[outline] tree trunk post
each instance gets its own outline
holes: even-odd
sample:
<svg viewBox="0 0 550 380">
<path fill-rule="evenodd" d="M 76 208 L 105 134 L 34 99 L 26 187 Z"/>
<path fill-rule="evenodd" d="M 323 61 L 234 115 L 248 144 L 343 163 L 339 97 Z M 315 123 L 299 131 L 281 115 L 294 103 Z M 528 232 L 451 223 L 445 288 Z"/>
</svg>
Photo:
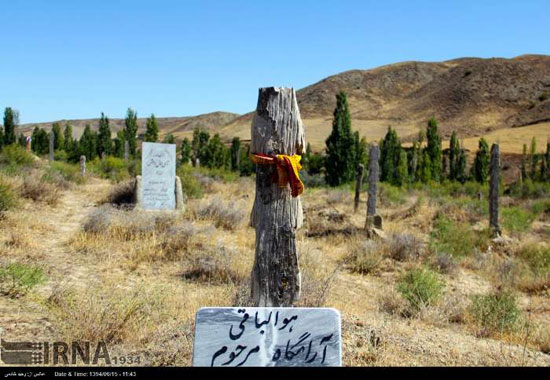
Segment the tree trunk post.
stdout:
<svg viewBox="0 0 550 380">
<path fill-rule="evenodd" d="M 366 228 L 368 229 L 374 225 L 377 228 L 381 228 L 381 218 L 377 217 L 376 212 L 377 198 L 379 174 L 379 165 L 380 151 L 377 145 L 370 146 L 369 155 L 369 162 L 368 185 L 367 215 L 366 222 Z"/>
<path fill-rule="evenodd" d="M 85 155 L 81 155 L 80 158 L 80 172 L 81 176 L 85 176 L 86 172 L 86 157 Z"/>
<path fill-rule="evenodd" d="M 356 180 L 355 194 L 354 203 L 354 213 L 356 213 L 359 205 L 360 200 L 360 196 L 362 181 L 364 169 L 364 165 L 363 164 L 359 164 L 357 169 Z"/>
<path fill-rule="evenodd" d="M 127 161 L 128 161 L 129 157 L 129 144 L 128 140 L 125 140 L 124 143 L 124 160 Z"/>
<path fill-rule="evenodd" d="M 236 149 L 235 156 L 236 154 L 235 161 L 236 165 L 235 169 L 238 171 L 239 171 L 240 159 L 241 147 L 239 144 L 238 149 Z"/>
<path fill-rule="evenodd" d="M 499 187 L 500 165 L 500 161 L 499 144 L 493 144 L 491 150 L 490 173 L 489 205 L 490 225 L 490 232 L 493 237 L 499 237 L 501 234 L 501 230 L 499 224 Z"/>
<path fill-rule="evenodd" d="M 268 307 L 291 306 L 300 297 L 300 277 L 296 244 L 296 229 L 303 225 L 303 213 L 300 196 L 293 198 L 289 186 L 281 189 L 274 180 L 275 166 L 267 165 L 256 165 L 256 194 L 249 224 L 256 230 L 255 259 L 251 277 L 251 291 L 254 304 L 259 307 Z M 305 136 L 294 89 L 290 88 L 267 87 L 259 89 L 259 96 L 251 130 L 251 153 L 256 154 L 262 153 L 268 155 L 284 154 L 289 155 L 302 154 L 305 148 Z"/>
<path fill-rule="evenodd" d="M 55 136 L 53 130 L 51 130 L 49 136 L 49 158 L 48 156 L 49 161 L 54 161 L 54 148 Z"/>
</svg>

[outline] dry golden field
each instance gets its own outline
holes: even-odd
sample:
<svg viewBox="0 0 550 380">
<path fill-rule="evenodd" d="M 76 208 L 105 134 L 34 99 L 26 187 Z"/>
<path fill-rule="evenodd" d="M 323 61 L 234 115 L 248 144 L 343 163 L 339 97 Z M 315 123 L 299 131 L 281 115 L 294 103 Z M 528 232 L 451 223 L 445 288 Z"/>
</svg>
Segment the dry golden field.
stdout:
<svg viewBox="0 0 550 380">
<path fill-rule="evenodd" d="M 514 219 L 516 210 L 534 208 L 534 201 L 503 197 L 503 224 L 507 241 L 498 243 L 482 237 L 487 227 L 486 202 L 465 194 L 450 196 L 424 189 L 406 191 L 382 185 L 379 208 L 384 221 L 385 240 L 366 240 L 363 231 L 366 196 L 363 192 L 359 212 L 353 213 L 352 188 L 307 188 L 302 198 L 307 221 L 298 234 L 299 258 L 303 281 L 301 306 L 327 306 L 337 308 L 342 314 L 343 362 L 346 366 L 411 366 L 550 365 L 550 276 L 547 263 L 532 260 L 540 252 L 548 260 L 550 229 L 550 205 L 541 201 L 526 228 Z M 112 353 L 141 355 L 147 365 L 191 365 L 194 314 L 200 307 L 249 305 L 249 276 L 254 256 L 254 232 L 247 224 L 254 195 L 254 179 L 234 177 L 224 179 L 195 172 L 205 195 L 200 199 L 188 199 L 185 213 L 140 212 L 108 204 L 132 187 L 126 182 L 116 184 L 90 173 L 85 181 L 61 179 L 45 182 L 38 178 L 50 165 L 40 161 L 22 175 L 2 174 L 2 182 L 21 195 L 13 209 L 3 212 L 0 222 L 0 275 L 4 275 L 0 290 L 0 323 L 5 339 L 107 341 Z M 415 272 L 427 294 L 419 299 L 402 289 Z"/>
</svg>

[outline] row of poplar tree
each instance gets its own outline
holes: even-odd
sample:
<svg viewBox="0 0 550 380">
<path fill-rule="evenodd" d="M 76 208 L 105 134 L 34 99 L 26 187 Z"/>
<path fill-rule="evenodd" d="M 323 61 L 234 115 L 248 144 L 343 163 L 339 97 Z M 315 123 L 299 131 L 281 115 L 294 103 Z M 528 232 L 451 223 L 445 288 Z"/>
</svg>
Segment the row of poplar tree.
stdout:
<svg viewBox="0 0 550 380">
<path fill-rule="evenodd" d="M 456 132 L 452 133 L 448 150 L 443 151 L 437 121 L 432 117 L 427 124 L 426 132 L 421 131 L 410 148 L 403 147 L 395 130 L 389 127 L 385 136 L 380 142 L 380 180 L 398 186 L 410 183 L 448 180 L 463 182 L 470 180 L 485 183 L 489 177 L 490 151 L 487 141 L 481 137 L 473 164 L 468 173 L 466 152 L 460 145 Z M 324 175 L 326 183 L 332 187 L 354 180 L 359 164 L 368 165 L 369 145 L 365 137 L 360 137 L 358 131 L 352 132 L 350 112 L 346 94 L 341 92 L 336 95 L 336 105 L 333 116 L 332 132 L 326 141 L 326 154 L 313 154 L 309 143 L 302 158 L 303 168 L 313 175 Z M 129 107 L 124 122 L 124 127 L 112 138 L 109 120 L 102 112 L 97 132 L 87 124 L 80 139 L 74 139 L 71 125 L 67 123 L 62 131 L 60 123 L 53 123 L 54 150 L 65 152 L 68 161 L 77 161 L 82 154 L 91 160 L 97 157 L 107 156 L 124 157 L 124 143 L 128 140 L 129 156 L 135 158 L 139 154 L 137 140 L 137 113 Z M 238 137 L 234 137 L 229 148 L 224 143 L 218 133 L 211 137 L 209 132 L 201 128 L 195 128 L 192 139 L 184 138 L 178 149 L 180 163 L 227 169 L 239 172 L 243 175 L 250 175 L 255 169 L 249 158 L 250 146 L 242 143 Z M 529 149 L 524 144 L 521 165 L 522 179 L 550 181 L 550 141 L 546 147 L 546 154 L 537 153 L 535 137 Z M 24 134 L 15 135 L 20 114 L 8 106 L 4 111 L 3 126 L 0 130 L 0 147 L 17 142 L 23 146 L 27 145 Z M 49 152 L 49 135 L 45 129 L 35 126 L 32 135 L 32 150 L 40 156 Z M 151 115 L 146 122 L 146 130 L 142 140 L 156 143 L 159 139 L 159 128 L 155 116 Z M 161 141 L 165 143 L 175 143 L 174 135 L 169 134 Z"/>
<path fill-rule="evenodd" d="M 460 145 L 456 131 L 452 133 L 448 150 L 442 151 L 442 142 L 436 118 L 428 120 L 426 132 L 421 131 L 410 148 L 403 148 L 395 130 L 390 127 L 384 138 L 379 142 L 380 152 L 380 180 L 398 186 L 409 183 L 434 181 L 439 182 L 446 179 L 463 183 L 468 180 L 473 180 L 484 184 L 489 178 L 490 150 L 487 141 L 483 138 L 479 139 L 478 147 L 473 164 L 468 173 L 466 151 Z M 315 157 L 313 168 L 314 173 L 324 166 L 326 183 L 333 187 L 353 180 L 359 164 L 367 165 L 369 148 L 365 138 L 359 138 L 358 132 L 353 132 L 351 126 L 351 118 L 346 93 L 340 92 L 336 97 L 336 107 L 334 111 L 332 131 L 326 142 L 326 157 Z M 550 181 L 550 142 L 547 143 L 546 153 L 542 154 L 536 152 L 536 141 L 534 137 L 528 154 L 526 144 L 523 148 L 522 177 L 534 180 Z M 313 160 L 311 154 L 306 151 L 306 163 Z"/>
</svg>

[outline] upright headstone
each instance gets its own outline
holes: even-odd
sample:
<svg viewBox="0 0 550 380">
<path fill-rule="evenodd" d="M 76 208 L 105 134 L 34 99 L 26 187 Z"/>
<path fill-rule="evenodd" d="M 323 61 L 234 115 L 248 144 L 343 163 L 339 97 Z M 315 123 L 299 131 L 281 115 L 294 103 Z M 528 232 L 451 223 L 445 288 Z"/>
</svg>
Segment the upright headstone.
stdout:
<svg viewBox="0 0 550 380">
<path fill-rule="evenodd" d="M 129 158 L 129 144 L 128 140 L 125 140 L 124 143 L 124 159 L 126 162 Z"/>
<path fill-rule="evenodd" d="M 175 173 L 176 151 L 176 144 L 168 144 L 144 142 L 142 146 L 142 165 L 141 188 L 141 207 L 146 210 L 173 210 L 176 206 L 175 191 L 176 177 Z"/>
<path fill-rule="evenodd" d="M 80 172 L 81 176 L 85 176 L 86 172 L 86 157 L 85 155 L 81 155 L 80 158 Z"/>
<path fill-rule="evenodd" d="M 360 196 L 362 181 L 364 169 L 364 165 L 363 164 L 359 164 L 357 169 L 356 178 L 355 194 L 354 203 L 354 212 L 356 212 L 358 208 L 358 206 L 360 202 Z"/>
<path fill-rule="evenodd" d="M 274 176 L 277 171 L 275 165 L 256 165 L 256 193 L 250 223 L 256 230 L 255 260 L 251 276 L 252 288 L 252 297 L 256 306 L 290 306 L 298 299 L 300 290 L 300 278 L 295 237 L 297 228 L 303 225 L 303 213 L 300 197 L 292 197 L 289 186 L 281 187 L 274 180 Z M 294 88 L 267 87 L 259 89 L 257 108 L 252 124 L 250 150 L 252 154 L 264 154 L 269 156 L 302 154 L 305 148 L 305 136 Z"/>
<path fill-rule="evenodd" d="M 196 314 L 193 360 L 193 366 L 222 367 L 259 366 L 277 367 L 286 366 L 341 366 L 341 321 L 339 311 L 329 308 L 202 308 Z"/>
<path fill-rule="evenodd" d="M 491 148 L 490 173 L 489 205 L 490 227 L 490 232 L 493 237 L 498 237 L 501 235 L 501 231 L 499 223 L 499 187 L 500 165 L 499 144 L 493 144 Z"/>
<path fill-rule="evenodd" d="M 374 228 L 382 228 L 381 217 L 376 214 L 377 198 L 379 174 L 379 163 L 380 151 L 378 146 L 374 145 L 370 147 L 369 154 L 369 162 L 368 185 L 367 213 L 366 224 L 366 228 L 376 227 Z"/>
<path fill-rule="evenodd" d="M 30 136 L 26 136 L 26 150 L 30 152 L 31 150 L 31 145 L 32 137 Z"/>
<path fill-rule="evenodd" d="M 53 130 L 51 130 L 49 136 L 49 161 L 54 161 L 54 146 L 55 136 Z"/>
</svg>

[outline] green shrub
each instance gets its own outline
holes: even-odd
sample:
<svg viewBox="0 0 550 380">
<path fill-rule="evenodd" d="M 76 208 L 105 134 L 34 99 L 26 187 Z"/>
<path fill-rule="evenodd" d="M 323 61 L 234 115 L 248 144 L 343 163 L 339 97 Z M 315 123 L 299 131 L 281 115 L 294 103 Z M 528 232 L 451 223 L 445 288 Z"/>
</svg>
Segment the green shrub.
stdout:
<svg viewBox="0 0 550 380">
<path fill-rule="evenodd" d="M 56 175 L 60 175 L 64 180 L 80 184 L 84 182 L 85 178 L 80 175 L 80 170 L 78 164 L 72 164 L 65 162 L 59 161 L 55 161 L 50 164 L 50 166 L 44 175 L 46 179 L 51 178 Z"/>
<path fill-rule="evenodd" d="M 185 195 L 190 198 L 201 198 L 204 194 L 204 190 L 200 182 L 197 177 L 193 175 L 194 171 L 193 167 L 189 165 L 181 165 L 177 170 L 177 174 L 180 178 L 182 183 L 182 189 Z"/>
<path fill-rule="evenodd" d="M 475 323 L 480 329 L 480 335 L 487 336 L 499 332 L 512 331 L 516 328 L 521 316 L 521 312 L 517 305 L 516 298 L 509 292 L 498 291 L 494 293 L 486 295 L 477 295 L 473 297 L 473 302 L 469 311 Z"/>
<path fill-rule="evenodd" d="M 481 247 L 487 240 L 487 235 L 483 233 L 479 233 L 472 230 L 468 224 L 454 221 L 446 216 L 440 215 L 435 221 L 433 227 L 430 244 L 432 249 L 436 252 L 444 252 L 450 254 L 455 257 L 467 256 L 473 253 L 475 249 Z"/>
<path fill-rule="evenodd" d="M 416 268 L 408 271 L 401 276 L 397 284 L 397 290 L 408 302 L 413 311 L 417 311 L 426 306 L 432 305 L 441 295 L 444 287 L 444 283 L 439 277 L 437 273 L 425 268 Z"/>
<path fill-rule="evenodd" d="M 501 221 L 502 225 L 507 231 L 520 233 L 528 230 L 533 222 L 536 218 L 536 214 L 533 213 L 525 209 L 518 207 L 504 207 L 501 212 Z"/>
<path fill-rule="evenodd" d="M 530 179 L 525 179 L 522 185 L 516 183 L 510 186 L 509 191 L 510 194 L 517 197 L 528 198 L 541 198 L 550 196 L 550 182 L 535 182 Z"/>
<path fill-rule="evenodd" d="M 397 204 L 404 204 L 406 201 L 406 190 L 403 188 L 391 185 L 383 182 L 379 182 L 379 197 L 382 204 L 392 205 Z"/>
<path fill-rule="evenodd" d="M 536 201 L 532 203 L 531 207 L 531 211 L 535 214 L 550 214 L 550 200 L 548 199 L 543 199 L 545 200 Z"/>
<path fill-rule="evenodd" d="M 128 170 L 129 162 L 125 162 L 123 159 L 111 156 L 102 159 L 96 158 L 91 163 L 89 167 L 91 172 L 95 173 L 101 177 L 112 181 L 117 183 L 122 181 L 128 179 L 130 175 Z"/>
<path fill-rule="evenodd" d="M 35 161 L 34 157 L 31 153 L 27 152 L 24 148 L 16 144 L 3 147 L 3 148 L 0 154 L 0 165 L 6 173 L 13 174 L 17 174 L 21 169 L 25 167 L 29 167 L 33 165 Z"/>
<path fill-rule="evenodd" d="M 537 244 L 529 244 L 521 247 L 518 251 L 517 256 L 527 263 L 530 268 L 535 274 L 540 275 L 550 275 L 550 247 Z"/>
<path fill-rule="evenodd" d="M 223 168 L 215 168 L 199 167 L 198 172 L 204 175 L 212 178 L 216 180 L 219 180 L 225 183 L 235 182 L 240 176 L 238 172 L 233 171 Z"/>
<path fill-rule="evenodd" d="M 0 291 L 4 294 L 15 297 L 25 294 L 28 291 L 35 286 L 45 281 L 45 277 L 42 268 L 35 266 L 22 263 L 13 263 L 4 267 L 0 267 Z"/>
<path fill-rule="evenodd" d="M 11 184 L 4 177 L 0 175 L 0 212 L 6 211 L 16 206 L 17 202 L 17 196 Z"/>
</svg>

